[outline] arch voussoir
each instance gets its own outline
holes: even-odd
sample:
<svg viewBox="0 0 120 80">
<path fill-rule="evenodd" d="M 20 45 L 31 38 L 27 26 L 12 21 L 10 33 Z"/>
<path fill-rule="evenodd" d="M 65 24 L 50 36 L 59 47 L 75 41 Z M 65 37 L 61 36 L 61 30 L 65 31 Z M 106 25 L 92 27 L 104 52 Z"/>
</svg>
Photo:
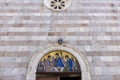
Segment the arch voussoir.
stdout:
<svg viewBox="0 0 120 80">
<path fill-rule="evenodd" d="M 69 46 L 64 46 L 66 47 L 62 46 L 54 46 L 47 48 L 42 51 L 37 52 L 31 59 L 29 63 L 27 72 L 26 76 L 26 80 L 36 80 L 36 74 L 37 66 L 39 62 L 40 59 L 47 53 L 51 51 L 58 50 L 63 50 L 69 52 L 75 57 L 76 57 L 76 58 L 78 61 L 81 67 L 82 80 L 91 80 L 90 72 L 88 62 L 86 58 L 80 51 L 76 50 L 73 48 Z"/>
</svg>

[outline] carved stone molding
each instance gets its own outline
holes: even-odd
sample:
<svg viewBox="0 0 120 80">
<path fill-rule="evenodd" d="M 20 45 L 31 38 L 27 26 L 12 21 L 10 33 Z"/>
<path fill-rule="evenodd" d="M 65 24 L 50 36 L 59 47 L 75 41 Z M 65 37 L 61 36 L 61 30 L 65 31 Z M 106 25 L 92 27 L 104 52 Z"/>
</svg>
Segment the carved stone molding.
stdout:
<svg viewBox="0 0 120 80">
<path fill-rule="evenodd" d="M 65 46 L 67 47 L 56 45 L 58 46 L 52 46 L 45 49 L 41 50 L 34 55 L 31 59 L 29 63 L 27 72 L 26 76 L 26 80 L 36 80 L 36 74 L 37 66 L 39 62 L 40 59 L 46 54 L 51 51 L 58 50 L 63 50 L 69 52 L 74 56 L 75 56 L 79 63 L 81 68 L 81 71 L 82 75 L 81 73 L 82 79 L 83 80 L 91 80 L 90 72 L 89 65 L 87 59 L 79 50 L 74 48 L 70 46 Z"/>
</svg>

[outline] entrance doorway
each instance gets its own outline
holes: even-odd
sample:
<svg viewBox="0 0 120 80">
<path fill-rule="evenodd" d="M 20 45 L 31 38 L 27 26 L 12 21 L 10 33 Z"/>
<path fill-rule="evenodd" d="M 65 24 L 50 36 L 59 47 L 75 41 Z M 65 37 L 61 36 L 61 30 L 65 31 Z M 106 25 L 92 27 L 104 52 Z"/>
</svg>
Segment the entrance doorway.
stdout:
<svg viewBox="0 0 120 80">
<path fill-rule="evenodd" d="M 80 74 L 82 73 L 78 72 L 65 72 L 67 73 L 59 72 L 60 73 L 55 72 L 49 73 L 51 72 L 47 73 L 49 72 L 42 73 L 40 72 L 35 74 L 37 74 L 36 80 L 81 80 L 81 75 Z"/>
<path fill-rule="evenodd" d="M 80 77 L 60 77 L 60 80 L 80 80 Z"/>
<path fill-rule="evenodd" d="M 50 78 L 38 78 L 35 80 L 80 80 L 80 78 L 78 77 L 66 77 L 54 78 L 48 77 Z"/>
<path fill-rule="evenodd" d="M 62 50 L 54 50 L 56 51 L 52 51 L 43 56 L 40 60 L 37 67 L 37 72 L 36 76 L 37 75 L 36 79 L 39 80 L 81 80 L 81 73 L 80 66 L 77 59 L 70 53 Z"/>
<path fill-rule="evenodd" d="M 37 78 L 37 80 L 59 80 L 56 78 L 52 78 L 48 77 L 50 78 Z"/>
</svg>

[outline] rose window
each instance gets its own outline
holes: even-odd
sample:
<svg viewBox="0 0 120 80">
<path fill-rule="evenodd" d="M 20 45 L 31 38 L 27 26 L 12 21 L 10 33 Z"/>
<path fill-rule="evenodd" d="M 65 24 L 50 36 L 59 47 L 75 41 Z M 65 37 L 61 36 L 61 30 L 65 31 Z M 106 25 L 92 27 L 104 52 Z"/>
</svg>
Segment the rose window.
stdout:
<svg viewBox="0 0 120 80">
<path fill-rule="evenodd" d="M 52 0 L 51 3 L 51 7 L 53 7 L 53 9 L 61 9 L 65 7 L 65 1 L 63 0 Z"/>
<path fill-rule="evenodd" d="M 44 4 L 49 8 L 53 10 L 54 10 L 58 11 L 67 9 L 70 5 L 71 1 L 72 0 L 44 0 Z"/>
</svg>

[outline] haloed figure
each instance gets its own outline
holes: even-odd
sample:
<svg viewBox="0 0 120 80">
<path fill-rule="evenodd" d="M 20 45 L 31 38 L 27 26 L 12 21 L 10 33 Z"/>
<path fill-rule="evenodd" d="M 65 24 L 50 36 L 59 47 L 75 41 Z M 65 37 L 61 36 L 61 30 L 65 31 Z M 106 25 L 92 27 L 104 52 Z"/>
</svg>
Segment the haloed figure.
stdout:
<svg viewBox="0 0 120 80">
<path fill-rule="evenodd" d="M 66 70 L 69 71 L 73 71 L 73 66 L 74 60 L 72 59 L 67 55 L 66 54 L 65 58 L 67 61 L 66 66 Z"/>
<path fill-rule="evenodd" d="M 44 70 L 45 72 L 49 72 L 53 71 L 53 62 L 51 61 L 51 57 L 50 54 L 47 58 L 47 59 L 44 63 Z"/>
<path fill-rule="evenodd" d="M 58 53 L 55 54 L 56 58 L 54 60 L 54 66 L 57 67 L 57 71 L 63 71 L 64 67 L 63 60 L 59 55 Z"/>
</svg>

